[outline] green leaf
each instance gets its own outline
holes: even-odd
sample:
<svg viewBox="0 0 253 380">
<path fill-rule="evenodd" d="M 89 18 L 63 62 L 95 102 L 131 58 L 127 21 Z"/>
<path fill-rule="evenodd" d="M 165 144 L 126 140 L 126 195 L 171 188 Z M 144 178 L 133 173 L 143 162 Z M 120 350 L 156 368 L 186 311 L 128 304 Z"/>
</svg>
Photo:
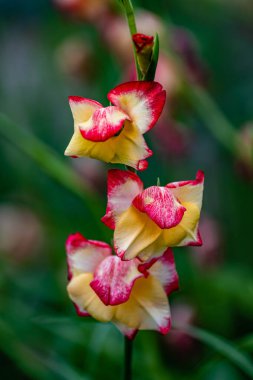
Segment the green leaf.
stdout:
<svg viewBox="0 0 253 380">
<path fill-rule="evenodd" d="M 74 380 L 91 380 L 87 377 L 79 374 L 75 369 L 70 366 L 60 357 L 51 352 L 48 352 L 48 357 L 42 354 L 20 341 L 19 337 L 11 327 L 4 320 L 0 320 L 0 332 L 1 336 L 0 343 L 0 350 L 10 357 L 23 372 L 39 380 L 46 380 L 51 378 L 65 380 L 73 379 Z"/>
<path fill-rule="evenodd" d="M 176 326 L 175 329 L 182 331 L 186 334 L 204 343 L 213 349 L 218 353 L 231 362 L 243 371 L 247 375 L 253 379 L 253 366 L 252 362 L 248 356 L 243 353 L 230 342 L 225 340 L 225 339 L 206 331 L 202 329 L 190 326 Z"/>
<path fill-rule="evenodd" d="M 93 218 L 93 222 L 104 235 L 100 221 L 102 206 L 100 198 L 95 193 L 88 190 L 79 177 L 57 153 L 50 147 L 40 140 L 29 131 L 18 126 L 5 115 L 0 113 L 0 134 L 6 138 L 12 145 L 19 149 L 29 157 L 49 176 L 76 195 L 81 198 Z"/>
<path fill-rule="evenodd" d="M 159 55 L 159 37 L 157 33 L 156 34 L 154 40 L 153 53 L 152 55 L 150 64 L 143 80 L 152 81 L 155 79 L 155 75 L 158 61 Z"/>
<path fill-rule="evenodd" d="M 253 334 L 251 334 L 247 336 L 240 340 L 239 344 L 238 345 L 240 349 L 246 350 L 252 352 L 253 352 Z"/>
</svg>

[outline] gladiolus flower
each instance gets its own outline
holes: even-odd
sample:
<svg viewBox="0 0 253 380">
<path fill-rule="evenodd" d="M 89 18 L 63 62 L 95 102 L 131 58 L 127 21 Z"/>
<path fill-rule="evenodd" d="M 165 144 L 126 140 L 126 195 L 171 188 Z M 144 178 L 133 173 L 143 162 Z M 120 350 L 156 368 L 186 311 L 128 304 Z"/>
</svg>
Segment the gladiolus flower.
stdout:
<svg viewBox="0 0 253 380">
<path fill-rule="evenodd" d="M 167 296 L 173 291 L 178 289 L 178 276 L 176 270 L 172 251 L 168 249 L 160 259 L 155 259 L 147 264 L 141 264 L 137 259 L 129 261 L 122 261 L 119 257 L 111 255 L 111 247 L 105 243 L 86 239 L 79 232 L 69 236 L 66 244 L 69 275 L 68 293 L 76 308 L 77 312 L 80 316 L 91 316 L 102 322 L 113 322 L 120 330 L 124 334 L 132 339 L 138 330 L 156 330 L 164 334 L 168 332 L 171 325 L 170 310 Z"/>
<path fill-rule="evenodd" d="M 106 213 L 102 220 L 107 226 L 115 230 L 114 235 L 115 252 L 124 260 L 130 260 L 137 257 L 142 261 L 161 256 L 164 251 L 167 247 L 192 245 L 201 245 L 202 243 L 198 227 L 199 220 L 202 202 L 204 175 L 202 171 L 198 171 L 195 180 L 169 183 L 165 187 L 157 186 L 151 186 L 143 191 L 143 183 L 137 175 L 129 171 L 115 170 L 110 170 L 108 174 L 108 201 Z"/>
<path fill-rule="evenodd" d="M 70 105 L 74 120 L 74 134 L 65 152 L 65 155 L 77 157 L 87 156 L 107 162 L 124 164 L 139 170 L 143 170 L 147 168 L 147 163 L 146 158 L 152 155 L 152 151 L 148 148 L 144 139 L 143 135 L 155 125 L 162 111 L 165 102 L 166 94 L 161 85 L 156 82 L 135 81 L 119 85 L 108 93 L 108 99 L 113 105 L 105 108 L 98 102 L 85 98 L 73 96 L 69 98 Z"/>
</svg>

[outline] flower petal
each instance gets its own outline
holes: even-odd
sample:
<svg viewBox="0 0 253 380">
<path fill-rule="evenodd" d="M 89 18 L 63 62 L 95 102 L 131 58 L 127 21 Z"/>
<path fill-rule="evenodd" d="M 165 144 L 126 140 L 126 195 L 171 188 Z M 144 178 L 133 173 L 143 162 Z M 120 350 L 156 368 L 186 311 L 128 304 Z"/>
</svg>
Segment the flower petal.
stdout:
<svg viewBox="0 0 253 380">
<path fill-rule="evenodd" d="M 111 254 L 111 247 L 105 243 L 98 241 L 88 240 L 79 233 L 74 234 L 69 236 L 66 243 L 67 256 L 69 275 L 70 280 L 74 274 L 74 276 L 81 273 L 93 273 L 98 264 L 104 259 Z"/>
<path fill-rule="evenodd" d="M 103 322 L 107 322 L 111 320 L 114 314 L 113 307 L 109 306 L 105 306 L 104 304 L 90 286 L 90 282 L 91 282 L 94 276 L 90 273 L 85 273 L 73 277 L 68 285 L 67 289 L 70 299 L 75 303 L 76 307 L 86 311 L 93 317 L 99 321 Z"/>
<path fill-rule="evenodd" d="M 119 163 L 130 166 L 138 170 L 143 170 L 147 168 L 146 158 L 152 156 L 152 151 L 147 146 L 143 137 L 135 126 L 127 121 L 126 121 L 122 132 L 117 136 L 112 137 L 103 142 L 95 142 L 84 139 L 80 132 L 79 128 L 76 129 L 68 146 L 65 151 L 65 155 L 75 157 L 81 157 L 85 156 L 106 162 Z"/>
<path fill-rule="evenodd" d="M 179 286 L 179 278 L 176 270 L 174 258 L 172 250 L 169 247 L 162 256 L 157 259 L 152 259 L 150 263 L 143 263 L 138 266 L 138 270 L 144 273 L 146 272 L 156 278 L 162 284 L 165 291 L 167 295 L 171 294 L 174 291 L 178 290 Z"/>
<path fill-rule="evenodd" d="M 148 278 L 141 278 L 136 281 L 132 290 L 131 295 L 128 301 L 118 306 L 117 307 L 114 319 L 112 320 L 127 326 L 132 329 L 149 330 L 157 330 L 164 334 L 166 334 L 169 330 L 171 325 L 170 312 L 167 296 L 162 286 L 156 278 L 150 275 Z"/>
<path fill-rule="evenodd" d="M 84 139 L 78 127 L 75 131 L 64 153 L 66 156 L 83 157 L 88 157 L 97 159 L 106 162 L 111 162 L 115 154 L 115 137 L 111 138 L 104 142 L 95 142 Z"/>
<path fill-rule="evenodd" d="M 147 214 L 161 229 L 174 227 L 174 226 L 178 225 L 182 218 L 186 209 L 178 202 L 176 198 L 170 190 L 164 187 L 153 186 L 146 189 L 141 193 L 137 195 L 133 201 L 133 205 L 140 211 Z"/>
<path fill-rule="evenodd" d="M 133 340 L 136 335 L 138 331 L 138 330 L 134 328 L 130 328 L 127 326 L 114 320 L 113 322 L 115 326 L 119 329 L 121 333 L 127 337 L 128 339 Z"/>
<path fill-rule="evenodd" d="M 122 84 L 116 87 L 108 93 L 108 97 L 109 101 L 129 115 L 132 121 L 137 127 L 142 134 L 143 134 L 152 128 L 158 120 L 163 109 L 166 97 L 166 93 L 158 82 L 138 81 L 134 81 Z"/>
<path fill-rule="evenodd" d="M 174 195 L 181 203 L 184 202 L 190 202 L 196 204 L 199 209 L 200 210 L 201 210 L 203 194 L 204 180 L 204 174 L 203 172 L 199 170 L 196 175 L 196 179 L 194 180 L 175 182 L 167 184 L 166 187 L 170 189 L 170 190 Z"/>
<path fill-rule="evenodd" d="M 139 177 L 135 173 L 128 171 L 113 169 L 115 170 L 109 170 L 108 174 L 107 187 L 107 193 L 108 201 L 105 216 L 100 220 L 110 228 L 115 229 L 115 219 L 127 209 L 131 204 L 133 200 L 143 189 L 143 184 Z"/>
<path fill-rule="evenodd" d="M 125 121 L 130 119 L 129 117 L 117 107 L 109 106 L 110 107 L 96 109 L 92 116 L 87 121 L 80 124 L 79 125 L 80 130 L 83 137 L 88 140 L 96 142 L 100 142 L 105 141 L 119 132 L 123 127 Z"/>
<path fill-rule="evenodd" d="M 126 121 L 123 129 L 119 136 L 115 138 L 115 155 L 111 162 L 114 163 L 121 163 L 134 168 L 137 170 L 145 170 L 147 167 L 147 161 L 144 160 L 149 157 L 153 154 L 148 147 L 142 135 L 137 127 L 132 123 Z"/>
<path fill-rule="evenodd" d="M 163 252 L 169 247 L 191 245 L 199 245 L 201 242 L 198 230 L 198 224 L 200 212 L 196 205 L 192 203 L 183 203 L 182 205 L 187 208 L 181 221 L 177 226 L 167 229 L 162 229 L 155 224 L 146 213 L 142 213 L 133 206 L 129 207 L 119 218 L 116 223 L 114 235 L 114 247 L 117 254 L 119 256 L 124 260 L 130 260 L 136 257 L 141 261 L 145 261 L 162 256 Z"/>
<path fill-rule="evenodd" d="M 69 102 L 73 117 L 75 126 L 80 123 L 82 123 L 88 120 L 96 110 L 102 107 L 102 106 L 99 102 L 81 97 L 77 96 L 69 96 Z"/>
<path fill-rule="evenodd" d="M 130 295 L 132 289 L 136 279 L 144 275 L 137 270 L 137 264 L 134 260 L 127 262 L 121 261 L 119 257 L 115 256 L 110 256 L 103 260 L 99 265 L 96 270 L 94 274 L 94 278 L 90 285 L 104 304 L 107 305 L 116 305 L 121 304 L 125 302 L 129 299 Z"/>
<path fill-rule="evenodd" d="M 117 221 L 114 234 L 114 240 L 115 250 L 118 256 L 119 256 L 124 260 L 130 260 L 136 257 L 146 260 L 154 255 L 161 256 L 165 250 L 167 248 L 163 239 L 158 240 L 161 237 L 162 231 L 146 214 L 142 213 L 133 206 L 131 206 L 121 215 Z M 157 242 L 161 242 L 160 246 L 157 246 Z"/>
<path fill-rule="evenodd" d="M 192 203 L 182 202 L 182 205 L 187 209 L 180 223 L 175 227 L 168 229 L 163 230 L 163 238 L 166 245 L 171 247 L 176 246 L 197 245 L 201 245 L 201 239 L 198 230 L 198 224 L 200 215 L 200 211 L 196 204 Z"/>
<path fill-rule="evenodd" d="M 202 171 L 198 171 L 196 175 L 196 179 L 187 181 L 176 182 L 166 185 L 174 195 L 187 208 L 187 212 L 185 218 L 182 222 L 181 226 L 187 231 L 187 235 L 185 239 L 181 241 L 180 245 L 202 245 L 202 240 L 198 228 L 198 224 L 202 203 L 204 183 L 204 174 Z"/>
</svg>

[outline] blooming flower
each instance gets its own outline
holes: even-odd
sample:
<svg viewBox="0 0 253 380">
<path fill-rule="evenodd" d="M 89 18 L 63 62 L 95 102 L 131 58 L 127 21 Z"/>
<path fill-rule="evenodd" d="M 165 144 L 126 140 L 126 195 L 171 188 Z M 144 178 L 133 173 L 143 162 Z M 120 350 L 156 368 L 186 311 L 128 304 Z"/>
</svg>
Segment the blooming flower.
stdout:
<svg viewBox="0 0 253 380">
<path fill-rule="evenodd" d="M 148 148 L 142 135 L 153 127 L 157 121 L 162 111 L 165 102 L 166 94 L 161 85 L 156 82 L 135 81 L 119 85 L 108 93 L 108 99 L 113 105 L 104 108 L 101 104 L 95 101 L 81 97 L 73 96 L 69 98 L 70 105 L 74 120 L 74 134 L 65 152 L 66 155 L 78 157 L 87 156 L 107 162 L 116 163 L 120 163 L 142 170 L 147 169 L 147 163 L 146 158 L 152 155 L 152 151 Z"/>
<path fill-rule="evenodd" d="M 91 316 L 102 322 L 113 322 L 128 338 L 133 338 L 138 330 L 157 330 L 165 335 L 169 330 L 171 323 L 169 306 L 167 295 L 178 288 L 178 277 L 172 252 L 169 248 L 161 258 L 152 260 L 149 264 L 142 264 L 136 259 L 129 261 L 122 261 L 119 257 L 111 255 L 111 247 L 103 242 L 85 239 L 79 232 L 69 236 L 66 244 L 69 275 L 68 293 L 76 308 L 78 314 L 82 316 Z"/>
<path fill-rule="evenodd" d="M 164 187 L 158 186 L 151 186 L 143 191 L 143 183 L 137 175 L 129 171 L 115 170 L 110 170 L 108 174 L 108 201 L 106 213 L 102 220 L 110 228 L 115 229 L 114 236 L 115 252 L 124 260 L 130 260 L 136 257 L 143 261 L 149 260 L 151 258 L 160 256 L 167 247 L 193 245 L 201 245 L 202 243 L 198 228 L 198 223 L 200 215 L 202 200 L 204 176 L 203 172 L 198 171 L 195 180 L 170 183 Z"/>
</svg>

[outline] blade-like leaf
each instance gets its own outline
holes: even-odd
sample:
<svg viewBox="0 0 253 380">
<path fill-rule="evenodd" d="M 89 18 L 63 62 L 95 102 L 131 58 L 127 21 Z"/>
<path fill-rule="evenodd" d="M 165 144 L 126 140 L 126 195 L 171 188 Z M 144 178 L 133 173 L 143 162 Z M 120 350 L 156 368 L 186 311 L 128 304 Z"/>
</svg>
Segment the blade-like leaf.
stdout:
<svg viewBox="0 0 253 380">
<path fill-rule="evenodd" d="M 199 328 L 193 327 L 188 325 L 186 326 L 176 326 L 175 329 L 182 331 L 186 334 L 204 343 L 213 349 L 218 353 L 241 369 L 242 371 L 253 379 L 253 366 L 252 362 L 248 356 L 237 348 L 230 342 L 225 340 L 225 339 L 204 330 Z"/>
<path fill-rule="evenodd" d="M 88 190 L 75 172 L 54 152 L 52 148 L 47 146 L 44 142 L 41 141 L 29 131 L 18 126 L 5 115 L 0 113 L 0 135 L 7 139 L 11 144 L 19 149 L 31 159 L 50 177 L 82 199 L 86 207 L 90 212 L 93 217 L 95 223 L 101 231 L 101 227 L 99 222 L 101 215 L 102 205 L 100 199 L 95 193 Z"/>
</svg>

